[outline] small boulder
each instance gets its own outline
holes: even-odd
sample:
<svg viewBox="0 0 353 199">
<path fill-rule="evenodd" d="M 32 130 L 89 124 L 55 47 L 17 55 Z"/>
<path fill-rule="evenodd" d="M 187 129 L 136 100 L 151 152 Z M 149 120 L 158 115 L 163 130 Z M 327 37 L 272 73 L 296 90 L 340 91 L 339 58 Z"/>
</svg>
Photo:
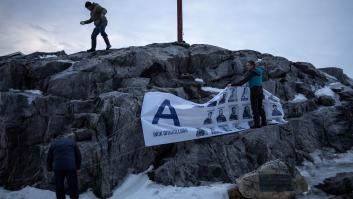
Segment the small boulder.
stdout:
<svg viewBox="0 0 353 199">
<path fill-rule="evenodd" d="M 295 198 L 295 195 L 308 191 L 308 185 L 303 176 L 300 175 L 299 171 L 295 168 L 290 167 L 286 164 L 279 160 L 275 160 L 266 163 L 260 167 L 256 170 L 241 177 L 236 180 L 240 192 L 242 196 L 246 198 L 261 199 L 274 199 L 272 198 L 290 199 Z"/>
<path fill-rule="evenodd" d="M 236 186 L 232 187 L 232 188 L 228 190 L 228 195 L 229 199 L 247 199 L 243 197 L 240 192 L 238 187 Z"/>
<path fill-rule="evenodd" d="M 345 89 L 344 89 L 340 92 L 338 93 L 340 98 L 340 100 L 347 100 L 345 101 L 353 100 L 353 89 L 349 88 L 350 87 L 345 87 Z"/>
<path fill-rule="evenodd" d="M 317 103 L 320 105 L 327 106 L 331 106 L 335 105 L 335 99 L 333 97 L 329 96 L 321 96 L 317 99 Z"/>
</svg>

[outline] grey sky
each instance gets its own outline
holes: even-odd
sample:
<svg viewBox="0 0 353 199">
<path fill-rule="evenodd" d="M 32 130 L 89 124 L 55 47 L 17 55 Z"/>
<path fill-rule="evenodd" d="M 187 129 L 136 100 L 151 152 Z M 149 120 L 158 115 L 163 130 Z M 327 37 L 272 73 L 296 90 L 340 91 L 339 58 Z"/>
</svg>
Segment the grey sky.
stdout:
<svg viewBox="0 0 353 199">
<path fill-rule="evenodd" d="M 204 43 L 210 44 L 233 50 L 250 49 L 285 57 L 293 61 L 304 61 L 313 63 L 317 67 L 335 66 L 341 68 L 353 78 L 353 0 L 184 0 L 184 38 L 189 44 Z M 80 26 L 79 21 L 89 18 L 89 12 L 85 9 L 83 0 L 0 0 L 0 55 L 18 51 L 26 53 L 37 51 L 51 51 L 64 50 L 69 53 L 85 50 L 90 47 L 90 35 L 94 25 Z M 143 45 L 156 42 L 170 42 L 176 40 L 176 0 L 97 0 L 102 6 L 107 8 L 109 24 L 107 30 L 114 48 Z M 104 48 L 104 43 L 100 37 L 98 48 Z"/>
</svg>

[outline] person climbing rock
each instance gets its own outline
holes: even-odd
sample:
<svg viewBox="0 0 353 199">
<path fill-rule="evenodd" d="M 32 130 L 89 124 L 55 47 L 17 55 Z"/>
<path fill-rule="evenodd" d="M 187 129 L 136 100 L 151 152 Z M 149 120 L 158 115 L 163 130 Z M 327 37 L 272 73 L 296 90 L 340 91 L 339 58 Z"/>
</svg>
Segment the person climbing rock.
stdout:
<svg viewBox="0 0 353 199">
<path fill-rule="evenodd" d="M 93 22 L 94 22 L 95 27 L 92 33 L 91 38 L 91 49 L 87 50 L 87 52 L 94 52 L 96 49 L 97 37 L 99 33 L 100 33 L 104 40 L 106 44 L 106 50 L 109 50 L 111 47 L 110 41 L 109 41 L 107 33 L 105 31 L 108 21 L 106 17 L 107 10 L 101 6 L 97 3 L 93 3 L 88 1 L 85 3 L 85 7 L 90 11 L 90 19 L 83 21 L 80 22 L 81 25 L 89 24 Z"/>
<path fill-rule="evenodd" d="M 266 126 L 267 124 L 266 116 L 263 105 L 263 100 L 264 98 L 262 85 L 263 75 L 264 69 L 261 67 L 256 65 L 254 61 L 248 61 L 245 66 L 246 70 L 247 71 L 244 79 L 236 83 L 230 84 L 227 85 L 230 86 L 240 86 L 248 82 L 249 82 L 251 107 L 252 108 L 254 124 L 255 125 L 250 128 L 259 128 L 262 126 Z M 260 122 L 260 116 L 261 118 L 261 125 Z"/>
<path fill-rule="evenodd" d="M 55 182 L 56 186 L 56 195 L 57 199 L 65 199 L 65 187 L 64 182 L 66 178 L 67 181 L 69 194 L 71 199 L 79 199 L 79 194 L 77 174 L 81 166 L 81 154 L 79 149 L 77 145 L 72 139 L 66 138 L 61 135 L 52 143 L 49 149 L 47 157 L 47 171 L 54 171 Z"/>
</svg>

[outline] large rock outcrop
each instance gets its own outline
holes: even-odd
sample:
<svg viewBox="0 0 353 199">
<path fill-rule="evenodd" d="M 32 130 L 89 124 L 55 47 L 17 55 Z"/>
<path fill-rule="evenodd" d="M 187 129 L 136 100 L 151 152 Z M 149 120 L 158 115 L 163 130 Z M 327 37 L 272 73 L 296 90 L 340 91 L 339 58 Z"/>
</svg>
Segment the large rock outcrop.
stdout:
<svg viewBox="0 0 353 199">
<path fill-rule="evenodd" d="M 52 188 L 52 174 L 45 170 L 45 159 L 49 144 L 56 135 L 61 133 L 76 138 L 83 155 L 83 167 L 79 178 L 81 191 L 92 188 L 97 195 L 103 198 L 110 196 L 112 189 L 121 183 L 129 172 L 143 172 L 151 165 L 155 167 L 149 174 L 150 178 L 160 183 L 182 186 L 197 185 L 215 181 L 234 182 L 236 178 L 257 168 L 267 161 L 279 159 L 292 166 L 299 164 L 305 159 L 310 159 L 309 153 L 322 147 L 331 147 L 340 152 L 344 152 L 353 146 L 353 115 L 352 84 L 327 75 L 309 63 L 293 62 L 283 58 L 248 50 L 244 51 L 233 51 L 209 45 L 152 44 L 144 47 L 135 47 L 91 53 L 82 52 L 70 55 L 63 52 L 51 53 L 34 53 L 29 55 L 17 54 L 13 56 L 0 57 L 0 186 L 10 189 L 17 189 L 27 185 L 48 189 Z M 224 88 L 230 81 L 240 80 L 243 70 L 243 65 L 249 60 L 259 61 L 265 65 L 267 80 L 263 86 L 281 99 L 287 116 L 288 124 L 246 131 L 242 133 L 147 148 L 145 147 L 139 117 L 144 94 L 149 91 L 160 91 L 169 92 L 195 102 L 203 102 L 212 97 L 212 93 L 202 91 L 201 86 Z M 340 100 L 332 106 L 321 106 L 315 96 L 315 91 L 325 86 L 330 86 Z M 300 102 L 291 101 L 300 93 L 308 99 Z M 203 83 L 194 81 L 195 77 L 203 79 Z"/>
</svg>

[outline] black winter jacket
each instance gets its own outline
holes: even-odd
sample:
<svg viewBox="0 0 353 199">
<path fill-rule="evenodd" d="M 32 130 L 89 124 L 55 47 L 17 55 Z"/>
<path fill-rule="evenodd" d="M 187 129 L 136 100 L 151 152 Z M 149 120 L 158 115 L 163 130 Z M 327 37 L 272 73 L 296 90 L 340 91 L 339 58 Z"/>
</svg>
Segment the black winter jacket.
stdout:
<svg viewBox="0 0 353 199">
<path fill-rule="evenodd" d="M 50 146 L 47 158 L 47 167 L 48 171 L 52 171 L 52 170 L 56 171 L 71 170 L 79 170 L 81 166 L 81 154 L 79 149 L 77 145 L 73 140 L 66 138 L 60 138 L 57 140 Z"/>
</svg>

